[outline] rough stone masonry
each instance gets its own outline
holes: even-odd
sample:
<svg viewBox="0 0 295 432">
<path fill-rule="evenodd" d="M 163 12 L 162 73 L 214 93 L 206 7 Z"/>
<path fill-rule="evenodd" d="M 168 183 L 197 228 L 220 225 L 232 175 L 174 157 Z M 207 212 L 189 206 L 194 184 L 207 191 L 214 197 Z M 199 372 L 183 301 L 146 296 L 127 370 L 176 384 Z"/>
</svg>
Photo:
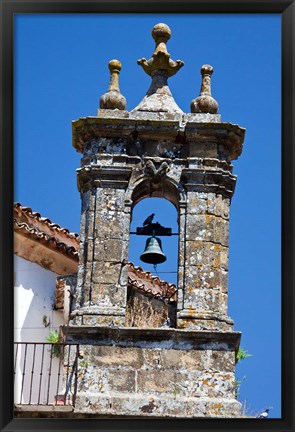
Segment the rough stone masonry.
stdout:
<svg viewBox="0 0 295 432">
<path fill-rule="evenodd" d="M 79 343 L 82 354 L 79 361 L 77 391 L 74 413 L 78 416 L 111 417 L 238 417 L 241 413 L 241 405 L 235 398 L 235 354 L 239 347 L 240 333 L 233 330 L 233 320 L 227 315 L 228 292 L 228 231 L 230 202 L 235 188 L 236 178 L 232 173 L 231 162 L 241 154 L 245 130 L 236 125 L 221 122 L 217 103 L 211 94 L 212 65 L 204 65 L 201 69 L 201 93 L 191 103 L 191 113 L 183 113 L 174 100 L 167 82 L 185 63 L 171 60 L 166 44 L 172 33 L 166 24 L 157 24 L 151 32 L 157 46 L 150 60 L 141 59 L 137 62 L 151 78 L 151 85 L 142 101 L 130 112 L 126 111 L 126 98 L 120 93 L 118 77 L 122 66 L 118 60 L 109 61 L 110 81 L 108 91 L 102 96 L 96 116 L 83 118 L 73 122 L 73 147 L 82 154 L 82 164 L 78 171 L 78 185 L 82 201 L 80 258 L 77 283 L 69 324 L 64 330 L 66 342 Z M 126 310 L 129 237 L 132 209 L 142 198 L 159 197 L 167 199 L 176 207 L 179 217 L 179 242 L 177 315 L 175 328 L 132 328 L 125 325 Z"/>
</svg>

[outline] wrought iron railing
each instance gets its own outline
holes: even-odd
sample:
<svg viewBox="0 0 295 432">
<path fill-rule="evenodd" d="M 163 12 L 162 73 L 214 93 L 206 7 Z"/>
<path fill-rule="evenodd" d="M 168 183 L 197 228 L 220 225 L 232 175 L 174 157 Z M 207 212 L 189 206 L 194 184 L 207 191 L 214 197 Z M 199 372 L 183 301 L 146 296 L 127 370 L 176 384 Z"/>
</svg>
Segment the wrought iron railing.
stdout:
<svg viewBox="0 0 295 432">
<path fill-rule="evenodd" d="M 78 369 L 79 345 L 58 343 L 26 342 L 16 342 L 14 354 L 14 401 L 16 405 L 75 405 L 77 386 Z"/>
</svg>

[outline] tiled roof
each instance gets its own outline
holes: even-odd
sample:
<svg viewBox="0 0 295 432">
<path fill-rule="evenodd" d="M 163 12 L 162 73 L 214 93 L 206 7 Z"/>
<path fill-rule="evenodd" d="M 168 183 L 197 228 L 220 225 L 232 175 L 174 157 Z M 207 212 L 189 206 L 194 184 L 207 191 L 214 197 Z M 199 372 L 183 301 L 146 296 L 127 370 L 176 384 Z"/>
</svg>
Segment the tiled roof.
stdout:
<svg viewBox="0 0 295 432">
<path fill-rule="evenodd" d="M 168 298 L 172 300 L 176 300 L 176 292 L 177 290 L 176 285 L 163 281 L 157 276 L 153 276 L 151 272 L 145 271 L 140 267 L 136 266 L 132 263 L 128 263 L 128 283 L 133 287 L 139 290 L 145 294 L 149 294 L 156 298 Z"/>
<path fill-rule="evenodd" d="M 19 213 L 25 214 L 28 218 L 33 219 L 34 219 L 39 222 L 40 222 L 51 229 L 59 233 L 65 234 L 67 237 L 75 239 L 78 241 L 79 237 L 79 235 L 80 234 L 71 232 L 66 228 L 61 227 L 58 223 L 54 223 L 48 218 L 40 216 L 42 215 L 38 212 L 34 212 L 31 207 L 23 206 L 18 202 L 17 201 L 14 205 L 14 214 L 21 214 Z"/>
<path fill-rule="evenodd" d="M 52 249 L 56 249 L 59 252 L 69 255 L 78 261 L 78 253 L 76 249 L 72 246 L 67 246 L 65 243 L 56 241 L 55 237 L 51 237 L 35 228 L 30 227 L 25 223 L 18 223 L 15 219 L 14 222 L 15 232 L 21 231 L 23 234 L 28 236 L 33 239 L 45 244 Z"/>
<path fill-rule="evenodd" d="M 59 225 L 53 222 L 48 218 L 42 217 L 40 213 L 31 211 L 33 210 L 29 207 L 24 207 L 18 202 L 14 204 L 14 231 L 20 233 L 23 235 L 37 241 L 58 252 L 67 255 L 78 262 L 79 238 L 79 234 L 70 232 L 67 228 L 63 228 Z"/>
</svg>

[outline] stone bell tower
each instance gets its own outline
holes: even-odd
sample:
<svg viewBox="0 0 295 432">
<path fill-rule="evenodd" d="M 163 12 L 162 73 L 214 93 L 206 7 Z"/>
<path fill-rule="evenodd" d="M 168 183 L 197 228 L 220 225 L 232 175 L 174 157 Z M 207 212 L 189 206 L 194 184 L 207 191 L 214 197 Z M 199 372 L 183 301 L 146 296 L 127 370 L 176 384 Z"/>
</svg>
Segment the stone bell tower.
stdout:
<svg viewBox="0 0 295 432">
<path fill-rule="evenodd" d="M 80 343 L 87 366 L 78 382 L 75 410 L 79 415 L 113 417 L 239 417 L 241 404 L 235 399 L 234 373 L 236 352 L 239 346 L 240 333 L 233 331 L 233 320 L 227 315 L 228 285 L 228 237 L 229 209 L 235 186 L 236 178 L 232 173 L 231 161 L 241 154 L 245 130 L 236 125 L 221 122 L 217 103 L 211 94 L 212 65 L 204 65 L 201 69 L 201 94 L 191 102 L 191 113 L 183 113 L 173 98 L 167 82 L 185 63 L 171 60 L 166 44 L 172 33 L 166 24 L 157 24 L 151 32 L 157 46 L 150 60 L 141 59 L 137 62 L 152 79 L 150 87 L 142 101 L 131 112 L 125 111 L 126 101 L 119 89 L 118 79 L 122 64 L 117 60 L 109 61 L 110 83 L 107 92 L 102 96 L 96 116 L 83 118 L 73 122 L 73 145 L 82 155 L 82 166 L 78 170 L 78 185 L 82 201 L 80 258 L 77 285 L 72 306 L 70 323 L 64 331 L 67 342 Z M 164 197 L 176 206 L 179 218 L 179 249 L 176 326 L 155 328 L 126 327 L 129 234 L 132 209 L 142 198 Z"/>
</svg>

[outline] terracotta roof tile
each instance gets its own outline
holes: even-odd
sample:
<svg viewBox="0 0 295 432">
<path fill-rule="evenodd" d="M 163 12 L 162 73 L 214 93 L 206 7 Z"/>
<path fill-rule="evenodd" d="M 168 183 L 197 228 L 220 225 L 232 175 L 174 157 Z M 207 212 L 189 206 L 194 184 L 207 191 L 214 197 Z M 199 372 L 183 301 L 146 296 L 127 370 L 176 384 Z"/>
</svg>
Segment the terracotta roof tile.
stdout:
<svg viewBox="0 0 295 432">
<path fill-rule="evenodd" d="M 128 283 L 135 288 L 146 294 L 150 294 L 155 298 L 168 298 L 171 300 L 176 300 L 176 296 L 177 288 L 175 284 L 172 284 L 162 280 L 157 276 L 153 276 L 151 272 L 145 271 L 140 267 L 136 266 L 132 263 L 128 263 Z"/>
<path fill-rule="evenodd" d="M 66 228 L 61 227 L 58 223 L 54 223 L 48 218 L 40 216 L 42 215 L 38 212 L 34 212 L 31 207 L 23 206 L 18 202 L 17 201 L 14 205 L 14 213 L 22 214 L 27 216 L 28 218 L 33 219 L 46 225 L 51 229 L 66 234 L 70 238 L 77 239 L 78 241 L 79 237 L 79 235 L 80 234 L 71 232 Z"/>
<path fill-rule="evenodd" d="M 18 202 L 14 204 L 14 228 L 15 232 L 18 232 L 25 236 L 44 244 L 48 247 L 68 256 L 78 262 L 79 238 L 79 234 L 70 232 L 67 228 L 63 228 L 59 225 L 53 222 L 48 218 L 42 217 L 39 212 L 33 212 L 30 207 L 23 206 Z"/>
<path fill-rule="evenodd" d="M 15 232 L 20 231 L 25 235 L 46 245 L 52 249 L 56 249 L 57 251 L 70 256 L 78 262 L 78 253 L 76 249 L 72 246 L 67 246 L 64 242 L 59 242 L 53 237 L 51 237 L 35 228 L 29 226 L 25 223 L 18 223 L 15 219 L 14 222 Z"/>
</svg>

